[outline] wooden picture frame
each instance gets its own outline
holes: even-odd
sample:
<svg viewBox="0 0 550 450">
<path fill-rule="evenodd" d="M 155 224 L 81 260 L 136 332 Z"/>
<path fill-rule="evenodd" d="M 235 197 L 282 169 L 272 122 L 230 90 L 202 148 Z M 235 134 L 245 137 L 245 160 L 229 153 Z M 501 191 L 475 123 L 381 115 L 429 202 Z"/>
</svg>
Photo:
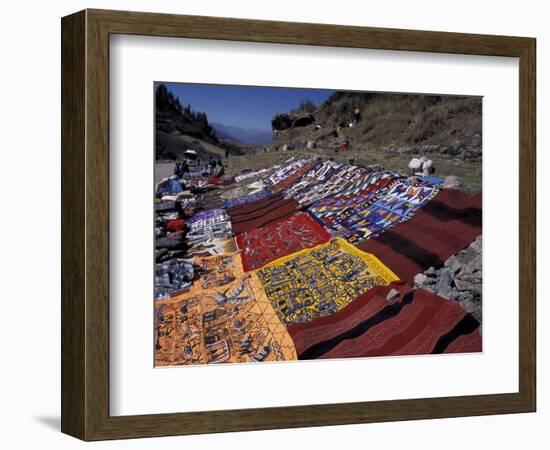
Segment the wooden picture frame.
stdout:
<svg viewBox="0 0 550 450">
<path fill-rule="evenodd" d="M 535 330 L 536 270 L 536 219 L 535 39 L 531 38 L 280 22 L 98 10 L 86 10 L 62 18 L 62 422 L 62 432 L 86 440 L 114 439 L 375 422 L 524 412 L 536 411 L 536 334 Z M 519 234 L 520 249 L 519 272 L 519 391 L 515 393 L 316 405 L 133 416 L 109 416 L 109 38 L 110 34 L 120 34 L 360 48 L 513 57 L 519 58 L 520 171 Z"/>
</svg>

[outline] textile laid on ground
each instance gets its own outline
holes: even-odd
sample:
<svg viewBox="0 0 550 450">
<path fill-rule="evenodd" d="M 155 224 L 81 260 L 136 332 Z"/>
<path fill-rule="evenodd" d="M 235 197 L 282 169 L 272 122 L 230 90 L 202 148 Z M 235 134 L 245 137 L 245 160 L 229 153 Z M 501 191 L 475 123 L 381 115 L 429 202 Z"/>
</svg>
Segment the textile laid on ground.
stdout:
<svg viewBox="0 0 550 450">
<path fill-rule="evenodd" d="M 275 171 L 267 180 L 270 185 L 276 185 L 291 175 L 310 161 L 305 159 L 296 160 L 290 159 L 282 164 L 280 168 Z"/>
<path fill-rule="evenodd" d="M 318 203 L 322 203 L 326 201 L 330 201 L 331 198 L 340 199 L 344 199 L 349 197 L 365 195 L 372 193 L 383 194 L 393 181 L 399 178 L 399 176 L 393 172 L 381 170 L 375 170 L 377 171 L 366 172 L 362 177 L 358 178 L 353 182 L 348 184 L 346 188 L 336 193 L 333 197 L 322 200 Z"/>
<path fill-rule="evenodd" d="M 192 281 L 194 277 L 194 268 L 192 262 L 188 260 L 178 259 L 170 259 L 168 261 L 156 264 L 155 269 L 155 298 L 160 298 L 173 295 L 180 290 L 189 288 L 192 284 Z"/>
<path fill-rule="evenodd" d="M 306 206 L 325 198 L 332 196 L 345 189 L 349 186 L 353 184 L 358 180 L 363 178 L 368 172 L 366 169 L 351 165 L 343 165 L 330 176 L 327 181 L 313 185 L 309 189 L 305 189 L 296 194 L 293 198 L 302 206 Z"/>
<path fill-rule="evenodd" d="M 337 313 L 305 324 L 294 324 L 288 327 L 300 359 L 339 358 L 463 352 L 482 352 L 479 323 L 458 304 L 421 289 L 413 290 L 405 286 L 392 285 L 376 287 L 368 291 Z M 398 288 L 400 295 L 393 300 L 386 300 L 389 290 Z"/>
<path fill-rule="evenodd" d="M 188 249 L 188 254 L 195 256 L 211 256 L 218 255 L 226 253 L 233 253 L 238 250 L 236 244 L 234 236 L 229 238 L 213 238 L 204 240 L 193 245 Z"/>
<path fill-rule="evenodd" d="M 298 181 L 291 186 L 285 193 L 285 198 L 290 198 L 318 183 L 326 181 L 334 174 L 336 170 L 342 166 L 342 164 L 331 160 L 324 162 L 307 173 Z"/>
<path fill-rule="evenodd" d="M 234 177 L 235 182 L 240 182 L 250 178 L 264 174 L 265 174 L 271 170 L 268 168 L 263 168 L 263 169 L 256 171 L 250 171 L 239 174 Z"/>
<path fill-rule="evenodd" d="M 241 197 L 234 198 L 228 199 L 224 201 L 224 207 L 229 208 L 245 204 L 268 197 L 272 192 L 268 189 L 263 189 L 260 191 L 252 194 L 248 194 Z"/>
<path fill-rule="evenodd" d="M 405 181 L 399 181 L 391 188 L 387 194 L 375 199 L 366 199 L 363 205 L 359 203 L 347 208 L 340 213 L 332 216 L 328 220 L 327 226 L 333 234 L 342 236 L 350 242 L 355 244 L 376 236 L 396 224 L 410 219 L 417 210 L 434 197 L 438 191 L 437 187 L 425 186 L 414 186 Z"/>
<path fill-rule="evenodd" d="M 250 183 L 245 186 L 239 186 L 225 191 L 219 194 L 220 198 L 225 199 L 224 206 L 225 208 L 235 206 L 239 204 L 239 200 L 244 198 L 243 204 L 254 200 L 263 198 L 271 193 L 267 186 L 265 182 L 261 180 L 257 180 L 257 181 Z M 263 191 L 265 191 L 263 195 L 257 198 L 253 198 L 254 194 L 258 194 Z M 246 201 L 246 197 L 252 197 L 250 200 Z"/>
<path fill-rule="evenodd" d="M 326 242 L 330 239 L 330 234 L 327 232 L 306 213 L 299 212 L 260 228 L 239 234 L 236 239 L 238 246 L 242 253 L 243 268 L 246 272 L 259 268 L 276 259 L 299 251 L 306 248 L 310 248 Z"/>
<path fill-rule="evenodd" d="M 481 233 L 482 221 L 482 198 L 481 193 L 474 196 L 469 195 L 461 191 L 452 189 L 441 190 L 441 191 L 408 221 L 397 225 L 374 239 L 370 239 L 358 245 L 361 250 L 374 254 L 395 271 L 402 280 L 409 281 L 418 273 L 422 272 L 431 267 L 441 265 L 448 258 L 466 247 Z"/>
<path fill-rule="evenodd" d="M 338 237 L 336 240 L 313 248 L 304 250 L 276 260 L 256 271 L 258 276 L 273 307 L 284 324 L 307 322 L 320 317 L 332 314 L 341 309 L 354 299 L 374 286 L 391 283 L 398 280 L 397 276 L 374 256 L 363 252 Z"/>
<path fill-rule="evenodd" d="M 188 292 L 167 300 L 160 300 L 155 303 L 155 329 L 156 333 L 155 352 L 155 366 L 221 363 L 230 362 L 252 362 L 293 360 L 297 358 L 292 340 L 274 312 L 255 274 L 243 274 L 239 255 L 221 255 L 207 258 L 195 258 L 195 263 L 201 267 L 201 277 Z"/>
<path fill-rule="evenodd" d="M 234 234 L 238 234 L 256 229 L 281 219 L 297 211 L 300 206 L 293 199 L 285 200 L 281 194 L 274 194 L 266 198 L 233 208 L 228 209 L 227 213 L 231 218 L 232 229 Z"/>
<path fill-rule="evenodd" d="M 293 173 L 276 184 L 271 187 L 272 192 L 280 192 L 288 188 L 301 179 L 304 175 L 317 167 L 321 163 L 315 160 L 313 161 L 309 161 L 299 168 Z"/>
<path fill-rule="evenodd" d="M 336 236 L 349 237 L 353 235 L 361 222 L 361 211 L 365 211 L 369 205 L 385 192 L 387 187 L 396 177 L 392 172 L 371 172 L 361 179 L 351 185 L 346 189 L 331 197 L 320 200 L 307 209 L 332 235 Z"/>
<path fill-rule="evenodd" d="M 189 230 L 186 237 L 191 245 L 196 245 L 210 239 L 219 238 L 226 238 L 231 236 L 231 223 L 228 215 L 221 209 L 214 209 L 212 210 L 202 211 L 195 214 L 186 222 Z"/>
</svg>

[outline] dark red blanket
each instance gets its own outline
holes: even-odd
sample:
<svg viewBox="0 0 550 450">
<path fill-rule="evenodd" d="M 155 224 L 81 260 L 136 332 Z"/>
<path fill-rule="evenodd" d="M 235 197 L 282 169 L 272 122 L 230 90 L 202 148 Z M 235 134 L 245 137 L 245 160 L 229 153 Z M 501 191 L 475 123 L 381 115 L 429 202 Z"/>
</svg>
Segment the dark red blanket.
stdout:
<svg viewBox="0 0 550 450">
<path fill-rule="evenodd" d="M 239 234 L 236 239 L 241 253 L 243 268 L 246 272 L 259 268 L 278 258 L 297 252 L 305 248 L 310 248 L 328 241 L 332 235 L 326 231 L 306 213 L 299 212 L 260 228 Z"/>
<path fill-rule="evenodd" d="M 421 209 L 407 222 L 399 224 L 375 238 L 370 239 L 357 245 L 363 251 L 374 254 L 386 265 L 404 281 L 410 281 L 416 273 L 423 272 L 431 266 L 440 265 L 448 258 L 466 247 L 481 233 L 482 223 L 482 200 L 481 193 L 474 196 L 469 195 L 461 191 L 449 189 L 442 191 L 430 202 Z"/>
<path fill-rule="evenodd" d="M 300 359 L 338 358 L 464 352 L 480 352 L 482 348 L 478 322 L 457 303 L 443 298 L 423 290 L 413 290 L 404 285 L 379 286 L 371 289 L 342 310 L 332 315 L 302 324 L 292 324 L 287 329 L 293 340 Z M 387 293 L 393 288 L 400 290 L 400 296 L 393 300 L 386 300 Z"/>
<path fill-rule="evenodd" d="M 275 195 L 264 199 L 244 205 L 237 210 L 231 208 L 227 211 L 231 219 L 233 233 L 237 234 L 253 230 L 269 224 L 288 216 L 298 210 L 299 204 L 293 199 L 285 200 L 281 195 Z"/>
</svg>

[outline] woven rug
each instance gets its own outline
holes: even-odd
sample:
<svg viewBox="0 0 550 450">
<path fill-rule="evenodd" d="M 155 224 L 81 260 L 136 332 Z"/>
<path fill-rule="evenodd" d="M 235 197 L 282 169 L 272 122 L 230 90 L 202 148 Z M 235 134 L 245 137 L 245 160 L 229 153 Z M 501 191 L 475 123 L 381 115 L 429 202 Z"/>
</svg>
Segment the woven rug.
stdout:
<svg viewBox="0 0 550 450">
<path fill-rule="evenodd" d="M 272 361 L 295 360 L 297 356 L 291 338 L 273 310 L 255 274 L 243 274 L 239 255 L 222 255 L 205 258 L 195 258 L 195 263 L 201 267 L 201 278 L 195 282 L 189 291 L 171 299 L 158 301 L 155 305 L 155 366 Z"/>
<path fill-rule="evenodd" d="M 299 180 L 292 185 L 285 193 L 285 198 L 290 198 L 305 190 L 310 188 L 316 184 L 323 182 L 329 179 L 343 164 L 333 161 L 324 161 L 324 162 L 308 172 Z"/>
<path fill-rule="evenodd" d="M 400 181 L 395 183 L 387 193 L 377 198 L 373 198 L 374 193 L 367 194 L 363 203 L 357 203 L 344 209 L 330 218 L 327 225 L 335 235 L 343 236 L 348 241 L 355 244 L 379 235 L 387 229 L 392 227 L 398 223 L 409 220 L 417 210 L 432 199 L 438 193 L 438 188 L 427 186 L 414 186 L 405 181 Z"/>
<path fill-rule="evenodd" d="M 228 199 L 224 201 L 224 208 L 229 208 L 237 206 L 242 205 L 258 200 L 268 197 L 272 192 L 268 189 L 262 189 L 261 191 L 251 194 L 245 195 L 240 197 Z"/>
<path fill-rule="evenodd" d="M 413 290 L 406 286 L 394 285 L 375 287 L 356 299 L 345 308 L 333 315 L 304 324 L 294 324 L 287 328 L 293 339 L 300 359 L 337 358 L 465 352 L 478 352 L 482 351 L 479 323 L 457 303 L 423 290 Z M 386 297 L 389 290 L 398 288 L 400 295 L 396 300 L 388 301 Z"/>
<path fill-rule="evenodd" d="M 338 238 L 333 241 L 310 249 L 306 249 L 274 261 L 260 269 L 256 272 L 274 309 L 285 325 L 310 321 L 317 318 L 335 313 L 363 293 L 374 286 L 387 284 L 398 280 L 397 276 L 374 256 L 361 251 L 342 239 Z"/>
<path fill-rule="evenodd" d="M 357 246 L 361 249 L 377 255 L 383 262 L 391 267 L 403 281 L 410 281 L 416 274 L 424 271 L 432 266 L 439 266 L 448 258 L 468 246 L 482 231 L 482 194 L 472 196 L 461 191 L 452 189 L 440 190 L 437 196 L 416 213 L 409 221 L 399 224 L 375 238 L 364 241 Z"/>
<path fill-rule="evenodd" d="M 302 190 L 293 197 L 302 206 L 307 206 L 322 199 L 333 196 L 353 185 L 359 180 L 361 180 L 368 174 L 368 170 L 366 169 L 351 165 L 343 165 L 338 169 L 324 182 L 316 184 L 307 189 Z"/>
<path fill-rule="evenodd" d="M 320 163 L 319 161 L 315 160 L 306 163 L 291 174 L 287 177 L 283 179 L 276 184 L 271 187 L 272 192 L 280 192 L 290 187 L 295 183 L 302 179 L 307 173 L 315 169 Z"/>
<path fill-rule="evenodd" d="M 243 267 L 246 272 L 259 268 L 278 258 L 327 242 L 331 236 L 305 212 L 299 212 L 265 226 L 239 234 L 236 239 L 242 257 Z"/>
<path fill-rule="evenodd" d="M 232 230 L 235 235 L 262 227 L 295 213 L 298 209 L 299 205 L 292 199 L 285 200 L 280 194 L 275 194 L 264 199 L 234 208 L 227 210 L 228 214 L 231 218 Z"/>
</svg>

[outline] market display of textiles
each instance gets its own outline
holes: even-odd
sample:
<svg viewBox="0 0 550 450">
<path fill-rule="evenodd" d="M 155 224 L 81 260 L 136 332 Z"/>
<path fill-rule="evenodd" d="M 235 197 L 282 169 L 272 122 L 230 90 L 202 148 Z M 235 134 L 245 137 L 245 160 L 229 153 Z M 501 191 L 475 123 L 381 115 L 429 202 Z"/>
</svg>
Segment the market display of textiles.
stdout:
<svg viewBox="0 0 550 450">
<path fill-rule="evenodd" d="M 342 165 L 337 169 L 332 174 L 326 181 L 312 185 L 312 186 L 297 193 L 293 198 L 302 206 L 310 205 L 315 202 L 334 195 L 349 187 L 361 179 L 367 174 L 367 170 L 354 165 Z"/>
<path fill-rule="evenodd" d="M 256 272 L 273 307 L 284 325 L 307 322 L 319 317 L 332 314 L 340 310 L 357 297 L 372 287 L 397 281 L 397 277 L 373 255 L 362 252 L 339 237 L 334 241 L 309 249 L 302 250 L 294 254 L 276 260 L 260 269 Z"/>
<path fill-rule="evenodd" d="M 406 181 L 397 181 L 385 195 L 376 194 L 381 190 L 368 192 L 364 195 L 355 197 L 336 197 L 330 206 L 326 206 L 320 203 L 308 210 L 329 229 L 333 235 L 341 236 L 350 242 L 355 244 L 378 235 L 383 231 L 399 223 L 410 219 L 417 210 L 437 194 L 439 188 L 430 186 L 415 186 Z M 339 211 L 336 205 L 340 206 Z"/>
<path fill-rule="evenodd" d="M 224 201 L 224 208 L 230 208 L 236 206 L 242 205 L 248 203 L 268 197 L 272 192 L 268 189 L 263 189 L 259 191 L 251 194 L 247 194 L 241 197 L 231 198 Z"/>
<path fill-rule="evenodd" d="M 197 258 L 196 263 L 201 272 L 201 278 L 186 292 L 174 297 L 157 301 L 155 305 L 155 315 L 156 323 L 155 362 L 157 366 L 219 363 L 230 362 L 253 362 L 295 360 L 296 356 L 294 345 L 286 329 L 277 318 L 255 276 L 243 274 L 239 255 L 220 255 L 203 258 Z"/>
<path fill-rule="evenodd" d="M 274 260 L 306 248 L 314 247 L 329 240 L 331 236 L 305 212 L 299 212 L 260 228 L 238 234 L 236 240 L 242 256 L 244 270 L 248 272 L 261 267 Z"/>
<path fill-rule="evenodd" d="M 173 366 L 195 364 L 235 363 L 461 352 L 479 352 L 482 348 L 479 322 L 457 302 L 414 287 L 413 278 L 431 267 L 440 267 L 448 258 L 466 248 L 481 234 L 482 224 L 481 194 L 472 196 L 455 189 L 443 189 L 440 177 L 408 177 L 377 166 L 365 167 L 317 158 L 292 158 L 280 164 L 254 171 L 249 170 L 217 181 L 197 174 L 183 178 L 169 177 L 156 185 L 155 222 L 155 366 Z"/>
<path fill-rule="evenodd" d="M 369 290 L 346 308 L 332 315 L 307 323 L 293 324 L 287 328 L 293 340 L 299 359 L 339 358 L 463 352 L 481 352 L 481 336 L 478 330 L 479 325 L 475 319 L 456 303 L 420 289 L 413 290 L 406 286 L 398 286 L 402 294 L 393 301 L 387 301 L 387 295 L 390 290 L 389 286 L 381 286 Z"/>
</svg>

